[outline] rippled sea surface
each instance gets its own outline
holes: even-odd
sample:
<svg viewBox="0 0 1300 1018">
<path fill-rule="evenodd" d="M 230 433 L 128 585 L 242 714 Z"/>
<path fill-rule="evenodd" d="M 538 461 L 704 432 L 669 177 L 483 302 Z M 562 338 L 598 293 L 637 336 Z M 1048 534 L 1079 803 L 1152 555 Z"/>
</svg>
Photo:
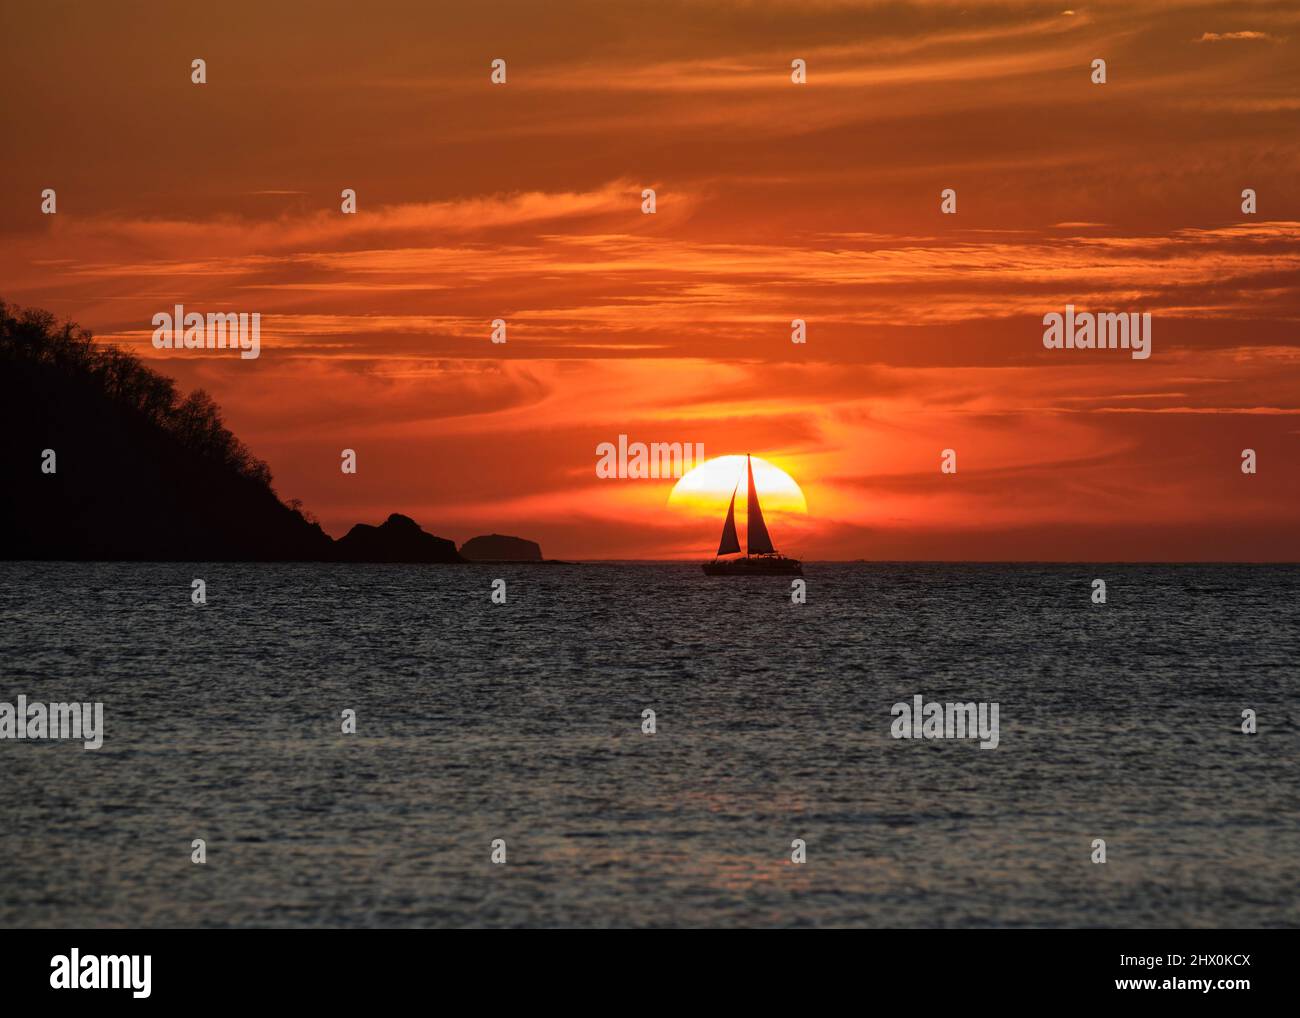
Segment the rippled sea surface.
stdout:
<svg viewBox="0 0 1300 1018">
<path fill-rule="evenodd" d="M 1300 926 L 1300 567 L 809 564 L 807 604 L 792 605 L 788 578 L 708 579 L 694 565 L 422 566 L 0 563 L 0 701 L 103 701 L 107 738 L 96 752 L 68 742 L 0 741 L 0 926 Z M 891 739 L 891 705 L 920 693 L 929 699 L 998 702 L 1001 745 Z M 1092 578 L 1107 579 L 1108 604 L 1091 604 Z M 208 604 L 190 604 L 193 577 L 206 579 Z M 507 604 L 489 601 L 495 577 L 507 580 Z M 207 865 L 190 862 L 194 838 L 207 841 Z M 1258 712 L 1258 734 L 1240 732 L 1244 709 Z M 342 710 L 356 710 L 357 734 L 341 734 Z M 807 842 L 807 864 L 789 861 L 794 838 Z M 641 733 L 644 709 L 657 712 L 657 734 Z M 489 859 L 496 838 L 507 842 L 505 866 Z M 1096 838 L 1106 840 L 1107 864 L 1090 861 Z"/>
</svg>

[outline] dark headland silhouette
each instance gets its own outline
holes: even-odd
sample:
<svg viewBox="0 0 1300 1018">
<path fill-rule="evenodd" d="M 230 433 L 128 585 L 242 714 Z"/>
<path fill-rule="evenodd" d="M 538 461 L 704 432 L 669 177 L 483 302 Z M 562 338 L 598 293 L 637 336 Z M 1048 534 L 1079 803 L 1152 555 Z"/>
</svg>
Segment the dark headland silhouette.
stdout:
<svg viewBox="0 0 1300 1018">
<path fill-rule="evenodd" d="M 502 540 L 527 547 L 528 554 L 508 555 L 510 561 L 542 561 L 540 547 L 532 541 L 489 535 L 465 543 L 477 552 L 463 556 L 452 541 L 425 532 L 412 518 L 394 513 L 378 527 L 360 523 L 335 542 L 297 499 L 285 504 L 274 491 L 270 469 L 224 426 L 219 407 L 202 389 L 183 396 L 172 380 L 149 368 L 127 351 L 94 342 L 90 333 L 39 309 L 21 309 L 0 303 L 0 560 L 313 561 L 432 563 L 503 560 L 493 552 Z"/>
</svg>

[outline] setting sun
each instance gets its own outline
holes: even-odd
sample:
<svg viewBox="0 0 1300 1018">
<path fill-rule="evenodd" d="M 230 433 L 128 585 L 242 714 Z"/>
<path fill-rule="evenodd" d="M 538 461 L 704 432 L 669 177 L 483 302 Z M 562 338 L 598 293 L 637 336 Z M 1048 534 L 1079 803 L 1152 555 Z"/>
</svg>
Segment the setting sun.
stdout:
<svg viewBox="0 0 1300 1018">
<path fill-rule="evenodd" d="M 710 459 L 687 473 L 676 483 L 668 499 L 668 505 L 694 509 L 711 514 L 726 508 L 734 490 L 742 506 L 748 495 L 744 455 L 728 455 Z M 780 468 L 757 456 L 752 456 L 755 483 L 765 511 L 806 513 L 808 509 L 803 492 L 791 476 Z"/>
</svg>

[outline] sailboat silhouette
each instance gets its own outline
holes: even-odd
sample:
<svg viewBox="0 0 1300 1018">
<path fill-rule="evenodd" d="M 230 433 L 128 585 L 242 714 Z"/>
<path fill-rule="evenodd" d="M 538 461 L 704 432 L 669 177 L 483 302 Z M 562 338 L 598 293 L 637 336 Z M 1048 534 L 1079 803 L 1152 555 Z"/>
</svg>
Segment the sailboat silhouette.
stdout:
<svg viewBox="0 0 1300 1018">
<path fill-rule="evenodd" d="M 802 575 L 801 561 L 779 555 L 774 547 L 763 516 L 754 480 L 751 460 L 748 453 L 746 457 L 747 481 L 747 546 L 745 557 L 724 560 L 721 556 L 739 553 L 741 549 L 735 522 L 735 501 L 739 485 L 738 480 L 730 502 L 717 554 L 713 561 L 702 565 L 703 572 L 712 576 L 781 575 Z"/>
</svg>

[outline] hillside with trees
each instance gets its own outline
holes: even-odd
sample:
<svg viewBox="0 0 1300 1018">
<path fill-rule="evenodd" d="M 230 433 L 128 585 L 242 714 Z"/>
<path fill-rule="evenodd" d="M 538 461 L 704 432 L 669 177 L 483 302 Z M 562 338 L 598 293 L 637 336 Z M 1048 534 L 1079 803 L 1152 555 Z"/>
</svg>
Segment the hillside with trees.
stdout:
<svg viewBox="0 0 1300 1018">
<path fill-rule="evenodd" d="M 204 390 L 181 394 L 174 383 L 119 347 L 94 343 L 91 334 L 44 311 L 0 306 L 0 559 L 251 560 L 333 559 L 333 542 L 296 504 L 286 506 L 275 493 L 269 468 L 224 426 L 219 407 Z"/>
</svg>

